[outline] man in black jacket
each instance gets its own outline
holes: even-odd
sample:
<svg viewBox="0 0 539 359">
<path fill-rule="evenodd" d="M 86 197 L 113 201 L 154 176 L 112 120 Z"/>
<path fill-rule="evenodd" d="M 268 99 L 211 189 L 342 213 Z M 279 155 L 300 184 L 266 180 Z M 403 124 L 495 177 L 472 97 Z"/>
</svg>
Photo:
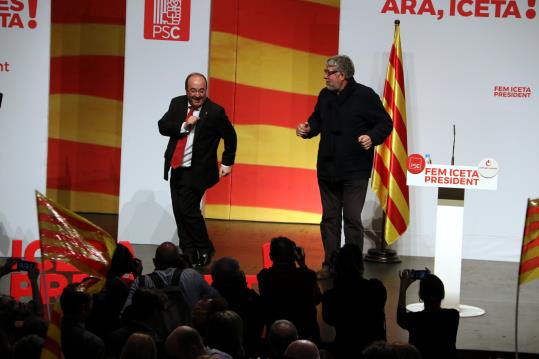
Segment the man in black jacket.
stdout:
<svg viewBox="0 0 539 359">
<path fill-rule="evenodd" d="M 204 75 L 199 73 L 191 73 L 185 80 L 186 95 L 177 97 L 172 99 L 168 110 L 158 123 L 160 135 L 170 137 L 165 155 L 164 177 L 167 181 L 169 171 L 172 167 L 170 182 L 172 205 L 180 242 L 180 246 L 184 254 L 188 256 L 195 265 L 204 266 L 209 264 L 214 253 L 214 247 L 208 235 L 205 223 L 200 208 L 200 202 L 206 190 L 216 184 L 220 177 L 230 174 L 234 163 L 237 139 L 235 131 L 223 108 L 207 98 L 207 81 Z M 217 149 L 221 139 L 225 140 L 220 169 L 217 160 Z"/>
<path fill-rule="evenodd" d="M 320 139 L 317 162 L 317 174 L 323 210 L 322 220 L 320 226 L 325 255 L 323 266 L 319 274 L 319 279 L 327 278 L 330 274 L 331 258 L 340 247 L 342 223 L 344 216 L 344 225 L 345 243 L 355 243 L 362 250 L 364 229 L 361 220 L 361 216 L 373 163 L 374 146 L 381 144 L 392 131 L 392 122 L 379 97 L 372 89 L 356 82 L 353 77 L 355 69 L 350 57 L 343 55 L 337 55 L 327 60 L 324 72 L 326 86 L 319 94 L 314 111 L 307 121 L 299 124 L 295 133 L 302 138 L 311 138 L 320 134 Z"/>
</svg>

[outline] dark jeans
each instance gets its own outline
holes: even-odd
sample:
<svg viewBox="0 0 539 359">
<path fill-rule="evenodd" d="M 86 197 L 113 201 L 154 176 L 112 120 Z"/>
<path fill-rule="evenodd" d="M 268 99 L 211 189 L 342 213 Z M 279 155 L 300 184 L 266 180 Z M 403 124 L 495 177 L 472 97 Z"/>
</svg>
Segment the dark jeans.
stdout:
<svg viewBox="0 0 539 359">
<path fill-rule="evenodd" d="M 180 247 L 183 253 L 189 257 L 192 261 L 197 259 L 197 253 L 207 253 L 215 251 L 213 245 L 209 238 L 205 222 L 200 209 L 200 203 L 205 191 L 194 188 L 188 184 L 187 178 L 190 168 L 181 168 L 172 171 L 170 182 L 171 197 L 174 216 L 177 227 Z"/>
<path fill-rule="evenodd" d="M 361 219 L 361 215 L 365 200 L 369 179 L 361 179 L 338 181 L 328 181 L 318 178 L 321 199 L 323 211 L 322 220 L 320 224 L 321 234 L 325 255 L 324 260 L 324 264 L 330 264 L 332 257 L 340 248 L 342 225 L 344 218 L 344 231 L 346 243 L 355 243 L 362 251 L 363 245 L 364 230 Z"/>
</svg>

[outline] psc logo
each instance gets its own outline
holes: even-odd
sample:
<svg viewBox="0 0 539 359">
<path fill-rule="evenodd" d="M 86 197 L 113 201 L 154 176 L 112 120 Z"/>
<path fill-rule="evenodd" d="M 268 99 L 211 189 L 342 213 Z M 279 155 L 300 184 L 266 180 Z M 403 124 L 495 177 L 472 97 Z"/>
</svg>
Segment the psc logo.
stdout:
<svg viewBox="0 0 539 359">
<path fill-rule="evenodd" d="M 190 36 L 190 16 L 191 0 L 145 0 L 144 29 L 144 38 L 152 40 L 188 41 Z"/>
<path fill-rule="evenodd" d="M 407 168 L 409 172 L 413 174 L 417 174 L 421 173 L 424 169 L 426 164 L 426 162 L 423 156 L 419 154 L 412 154 L 408 156 L 407 164 Z"/>
</svg>

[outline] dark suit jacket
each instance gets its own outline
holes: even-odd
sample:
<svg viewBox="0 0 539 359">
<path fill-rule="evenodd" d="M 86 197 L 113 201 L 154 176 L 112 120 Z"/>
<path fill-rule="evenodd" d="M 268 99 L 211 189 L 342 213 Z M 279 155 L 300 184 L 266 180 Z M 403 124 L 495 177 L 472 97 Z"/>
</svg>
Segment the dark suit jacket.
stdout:
<svg viewBox="0 0 539 359">
<path fill-rule="evenodd" d="M 220 140 L 224 138 L 224 150 L 222 156 L 222 164 L 229 166 L 234 164 L 237 140 L 236 133 L 223 108 L 208 98 L 202 106 L 199 114 L 200 118 L 196 125 L 193 146 L 193 156 L 191 162 L 191 169 L 186 183 L 202 190 L 208 189 L 219 181 L 219 177 L 217 157 L 217 151 Z M 161 135 L 170 137 L 165 153 L 164 177 L 167 181 L 170 164 L 178 139 L 189 134 L 181 132 L 181 126 L 187 114 L 188 102 L 186 95 L 172 99 L 168 110 L 158 122 L 159 130 Z"/>
<path fill-rule="evenodd" d="M 364 178 L 369 178 L 371 173 L 374 153 L 374 146 L 382 143 L 390 133 L 392 129 L 392 121 L 382 104 L 377 94 L 370 88 L 356 82 L 352 77 L 348 84 L 339 95 L 325 88 L 320 93 L 313 113 L 308 120 L 311 130 L 306 137 L 310 138 L 320 134 L 321 138 L 319 145 L 317 165 L 318 177 L 327 180 L 348 180 Z M 358 142 L 358 137 L 364 134 L 369 135 L 374 144 L 369 150 L 364 150 Z"/>
</svg>

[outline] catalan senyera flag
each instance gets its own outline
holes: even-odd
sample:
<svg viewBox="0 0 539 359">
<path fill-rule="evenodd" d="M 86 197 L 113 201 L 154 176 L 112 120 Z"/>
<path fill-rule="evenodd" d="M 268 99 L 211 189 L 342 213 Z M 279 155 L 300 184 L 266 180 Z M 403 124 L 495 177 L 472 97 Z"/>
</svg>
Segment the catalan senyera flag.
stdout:
<svg viewBox="0 0 539 359">
<path fill-rule="evenodd" d="M 82 272 L 92 276 L 80 285 L 79 290 L 89 293 L 97 293 L 103 285 L 106 274 L 110 266 L 112 256 L 116 246 L 114 239 L 105 231 L 84 218 L 54 202 L 36 191 L 36 198 L 39 230 L 41 245 L 41 254 L 43 259 L 62 261 L 71 264 Z M 58 300 L 52 307 L 50 322 L 44 346 L 41 355 L 41 359 L 62 358 L 61 347 L 61 336 L 60 332 L 62 313 Z"/>
<path fill-rule="evenodd" d="M 528 201 L 522 247 L 519 274 L 519 283 L 522 284 L 532 281 L 539 278 L 539 198 Z"/>
<path fill-rule="evenodd" d="M 376 147 L 371 187 L 376 194 L 386 215 L 384 234 L 385 241 L 389 244 L 393 243 L 406 231 L 409 221 L 409 198 L 408 187 L 406 183 L 407 139 L 407 129 L 404 82 L 399 22 L 395 21 L 394 43 L 391 49 L 384 90 L 383 103 L 393 122 L 393 130 L 384 143 Z"/>
</svg>

